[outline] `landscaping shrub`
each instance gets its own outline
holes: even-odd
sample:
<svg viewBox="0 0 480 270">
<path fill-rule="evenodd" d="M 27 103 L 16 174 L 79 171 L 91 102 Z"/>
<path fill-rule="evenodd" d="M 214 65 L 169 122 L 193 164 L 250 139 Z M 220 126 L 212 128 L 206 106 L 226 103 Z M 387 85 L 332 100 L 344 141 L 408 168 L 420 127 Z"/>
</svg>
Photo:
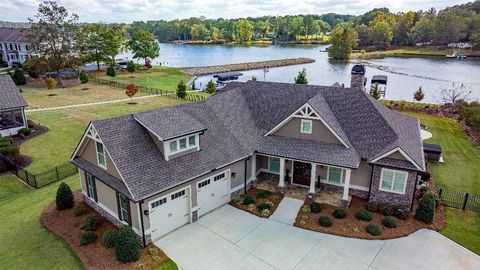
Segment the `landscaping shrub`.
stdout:
<svg viewBox="0 0 480 270">
<path fill-rule="evenodd" d="M 17 135 L 29 136 L 31 134 L 32 130 L 29 128 L 22 128 L 20 129 L 19 129 L 17 133 L 19 134 Z"/>
<path fill-rule="evenodd" d="M 330 217 L 326 216 L 320 216 L 319 221 L 320 226 L 325 227 L 331 227 L 333 223 Z"/>
<path fill-rule="evenodd" d="M 128 72 L 132 73 L 136 71 L 137 70 L 137 66 L 133 61 L 129 61 L 127 64 L 127 67 L 126 68 Z"/>
<path fill-rule="evenodd" d="M 74 205 L 74 197 L 72 192 L 70 188 L 66 183 L 62 182 L 59 186 L 57 190 L 56 197 L 56 209 L 59 210 L 64 210 L 72 208 Z"/>
<path fill-rule="evenodd" d="M 57 81 L 53 78 L 49 77 L 44 80 L 44 81 L 47 87 L 47 89 L 55 89 L 57 85 Z"/>
<path fill-rule="evenodd" d="M 6 155 L 14 156 L 18 156 L 20 154 L 20 150 L 18 146 L 11 145 L 9 146 L 4 146 L 0 147 L 0 153 Z"/>
<path fill-rule="evenodd" d="M 367 225 L 366 230 L 368 233 L 374 236 L 378 236 L 382 234 L 383 232 L 382 228 L 379 225 L 374 223 L 371 223 Z"/>
<path fill-rule="evenodd" d="M 106 71 L 107 76 L 114 77 L 116 76 L 116 70 L 114 66 L 109 66 Z"/>
<path fill-rule="evenodd" d="M 212 80 L 211 80 L 207 83 L 206 88 L 206 92 L 210 94 L 214 94 L 216 91 L 216 87 Z"/>
<path fill-rule="evenodd" d="M 321 203 L 313 202 L 310 205 L 310 209 L 312 213 L 320 213 L 322 209 L 321 205 L 319 204 Z"/>
<path fill-rule="evenodd" d="M 271 205 L 266 203 L 262 203 L 258 205 L 257 208 L 261 213 L 264 209 L 270 209 Z"/>
<path fill-rule="evenodd" d="M 256 195 L 257 200 L 258 199 L 263 198 L 267 198 L 269 195 L 270 194 L 269 191 L 262 191 L 260 192 Z"/>
<path fill-rule="evenodd" d="M 265 217 L 269 217 L 270 215 L 270 210 L 268 209 L 265 209 L 261 210 L 261 215 Z"/>
<path fill-rule="evenodd" d="M 362 210 L 357 211 L 355 215 L 355 217 L 359 220 L 366 221 L 370 221 L 372 218 L 372 213 L 364 209 L 360 209 Z"/>
<path fill-rule="evenodd" d="M 419 190 L 418 194 L 419 198 L 422 198 L 425 194 L 429 192 L 431 190 L 428 187 L 424 186 L 422 186 Z"/>
<path fill-rule="evenodd" d="M 252 203 L 253 204 L 249 204 L 248 207 L 247 205 L 248 211 L 252 212 L 255 211 L 256 207 L 256 205 Z"/>
<path fill-rule="evenodd" d="M 93 231 L 86 231 L 81 235 L 80 242 L 81 245 L 87 245 L 93 243 L 97 238 L 97 236 L 95 232 Z"/>
<path fill-rule="evenodd" d="M 340 208 L 336 209 L 335 209 L 332 214 L 334 218 L 339 219 L 341 219 L 346 218 L 347 214 L 345 210 Z"/>
<path fill-rule="evenodd" d="M 124 263 L 137 261 L 140 257 L 140 252 L 141 246 L 136 234 L 130 226 L 125 225 L 116 233 L 115 242 L 115 253 L 117 260 Z"/>
<path fill-rule="evenodd" d="M 184 81 L 182 80 L 178 83 L 177 88 L 177 92 L 176 90 L 177 97 L 184 100 L 187 95 L 186 89 L 186 85 Z"/>
<path fill-rule="evenodd" d="M 418 207 L 415 214 L 416 219 L 417 219 L 427 224 L 429 224 L 433 221 L 435 210 L 435 196 L 433 193 L 429 192 L 430 193 L 427 193 L 420 199 Z"/>
<path fill-rule="evenodd" d="M 84 219 L 84 222 L 81 227 L 81 229 L 88 231 L 95 231 L 99 228 L 101 224 L 99 218 L 94 214 L 89 214 L 91 215 L 87 215 Z"/>
<path fill-rule="evenodd" d="M 74 214 L 75 216 L 79 216 L 85 213 L 86 211 L 86 209 L 83 203 L 80 203 L 76 205 L 74 209 Z"/>
<path fill-rule="evenodd" d="M 270 208 L 274 206 L 274 203 L 270 201 L 265 201 L 265 204 L 267 204 L 271 207 Z"/>
<path fill-rule="evenodd" d="M 243 196 L 243 204 L 246 205 L 254 204 L 255 202 L 253 198 L 251 196 L 247 195 L 243 195 L 242 198 Z"/>
<path fill-rule="evenodd" d="M 16 85 L 25 85 L 26 83 L 26 79 L 23 70 L 16 68 L 11 76 L 13 80 Z"/>
<path fill-rule="evenodd" d="M 301 211 L 304 213 L 310 213 L 311 212 L 310 207 L 309 205 L 304 205 L 303 207 L 302 205 Z"/>
<path fill-rule="evenodd" d="M 82 84 L 84 84 L 88 83 L 90 79 L 84 70 L 81 70 L 79 74 L 79 79 Z"/>
<path fill-rule="evenodd" d="M 243 204 L 244 200 L 245 199 L 241 196 L 237 196 L 239 197 L 235 197 L 234 200 L 234 201 L 236 205 L 240 205 Z"/>
<path fill-rule="evenodd" d="M 392 212 L 392 208 L 391 206 L 387 204 L 384 204 L 380 206 L 379 209 L 380 214 L 382 214 L 384 216 L 391 216 L 393 211 Z"/>
<path fill-rule="evenodd" d="M 399 219 L 404 220 L 405 220 L 409 217 L 410 213 L 409 207 L 408 206 L 404 206 L 398 205 L 400 206 L 394 206 L 393 209 L 393 216 L 394 216 Z"/>
<path fill-rule="evenodd" d="M 396 228 L 397 226 L 397 219 L 395 217 L 391 216 L 387 216 L 383 218 L 382 223 L 386 228 Z"/>
<path fill-rule="evenodd" d="M 371 212 L 375 213 L 379 211 L 379 204 L 375 202 L 368 202 L 366 209 Z"/>
<path fill-rule="evenodd" d="M 114 247 L 116 239 L 117 233 L 116 231 L 112 230 L 110 231 L 108 231 L 104 232 L 102 239 L 102 243 L 105 247 L 110 248 Z"/>
</svg>

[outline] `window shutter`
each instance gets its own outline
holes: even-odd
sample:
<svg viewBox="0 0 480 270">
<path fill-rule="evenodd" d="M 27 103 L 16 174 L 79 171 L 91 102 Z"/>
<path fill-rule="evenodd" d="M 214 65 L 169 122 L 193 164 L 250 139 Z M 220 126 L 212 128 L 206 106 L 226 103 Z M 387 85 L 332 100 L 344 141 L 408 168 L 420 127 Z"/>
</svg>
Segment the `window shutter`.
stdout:
<svg viewBox="0 0 480 270">
<path fill-rule="evenodd" d="M 91 197 L 89 186 L 88 181 L 88 174 L 85 170 L 84 173 L 84 177 L 86 186 L 85 184 L 85 186 L 87 190 L 87 196 L 90 197 Z"/>
<path fill-rule="evenodd" d="M 93 181 L 94 195 L 94 199 L 97 204 L 98 202 L 97 190 L 96 185 L 96 178 L 92 176 Z"/>
<path fill-rule="evenodd" d="M 117 206 L 118 219 L 121 220 L 121 214 L 120 199 L 119 194 L 120 193 L 116 192 L 116 196 Z"/>
<path fill-rule="evenodd" d="M 131 209 L 130 200 L 128 199 L 127 198 L 128 208 L 127 206 L 128 214 L 128 223 L 132 228 L 132 224 Z"/>
</svg>

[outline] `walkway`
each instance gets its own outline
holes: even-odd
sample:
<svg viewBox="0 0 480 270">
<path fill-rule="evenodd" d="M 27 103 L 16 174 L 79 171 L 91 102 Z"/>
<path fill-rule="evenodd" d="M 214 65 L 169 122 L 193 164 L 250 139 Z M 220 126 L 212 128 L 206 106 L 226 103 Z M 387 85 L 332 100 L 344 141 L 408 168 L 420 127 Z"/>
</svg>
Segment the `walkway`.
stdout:
<svg viewBox="0 0 480 270">
<path fill-rule="evenodd" d="M 210 270 L 221 269 L 280 269 L 284 270 L 317 269 L 417 269 L 480 269 L 480 257 L 436 232 L 429 230 L 420 230 L 407 237 L 391 240 L 364 240 L 347 238 L 314 232 L 302 229 L 273 220 L 260 218 L 228 205 L 226 205 L 200 218 L 198 222 L 187 225 L 154 242 L 182 269 L 206 269 Z"/>
</svg>

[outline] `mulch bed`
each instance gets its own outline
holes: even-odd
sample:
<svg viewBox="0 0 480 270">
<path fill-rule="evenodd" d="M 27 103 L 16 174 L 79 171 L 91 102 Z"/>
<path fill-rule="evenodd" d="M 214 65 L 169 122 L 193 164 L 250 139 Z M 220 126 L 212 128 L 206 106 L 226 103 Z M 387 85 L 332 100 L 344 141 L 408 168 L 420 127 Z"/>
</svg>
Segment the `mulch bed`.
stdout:
<svg viewBox="0 0 480 270">
<path fill-rule="evenodd" d="M 145 269 L 153 269 L 157 267 L 163 262 L 169 259 L 161 250 L 152 244 L 142 249 L 140 261 L 125 264 L 117 261 L 115 257 L 115 248 L 108 249 L 102 245 L 101 241 L 104 231 L 115 230 L 119 229 L 102 217 L 98 215 L 95 211 L 86 205 L 85 206 L 86 212 L 79 216 L 75 216 L 73 208 L 65 211 L 58 211 L 55 207 L 55 202 L 52 202 L 43 213 L 41 217 L 41 221 L 44 227 L 58 236 L 62 238 L 79 258 L 85 269 L 136 269 L 138 265 L 143 264 Z M 98 238 L 94 243 L 84 246 L 80 245 L 80 237 L 83 231 L 79 228 L 83 223 L 84 217 L 90 214 L 97 214 L 100 218 L 101 224 L 100 228 L 96 231 Z M 83 204 L 81 193 L 78 191 L 74 193 L 75 199 L 75 205 L 79 204 Z M 152 249 L 156 250 L 156 255 L 151 255 L 148 251 Z"/>
<path fill-rule="evenodd" d="M 19 145 L 31 139 L 41 135 L 49 131 L 49 130 L 47 127 L 36 124 L 35 123 L 33 129 L 32 127 L 32 132 L 27 136 L 18 135 L 12 136 L 13 140 L 13 144 L 18 146 Z"/>
<path fill-rule="evenodd" d="M 271 215 L 272 214 L 273 214 L 276 209 L 283 198 L 285 196 L 281 193 L 275 192 L 270 192 L 269 190 L 269 195 L 265 198 L 257 198 L 257 194 L 262 193 L 260 192 L 265 192 L 265 190 L 254 188 L 250 188 L 245 195 L 251 196 L 255 201 L 255 203 L 257 206 L 262 203 L 269 201 L 273 203 L 273 205 L 269 210 Z M 233 206 L 239 209 L 243 210 L 260 217 L 265 218 L 258 210 L 256 207 L 254 211 L 249 211 L 248 206 L 249 205 L 239 204 L 238 204 L 233 200 L 229 203 Z"/>
<path fill-rule="evenodd" d="M 369 222 L 356 219 L 355 214 L 358 210 L 366 208 L 367 200 L 356 197 L 352 197 L 351 205 L 346 209 L 347 217 L 343 219 L 335 219 L 332 215 L 333 211 L 338 208 L 330 205 L 322 204 L 322 209 L 320 213 L 303 213 L 301 209 L 296 218 L 294 226 L 314 231 L 336 235 L 353 238 L 368 239 L 391 239 L 406 236 L 422 228 L 431 229 L 437 231 L 441 230 L 445 226 L 444 209 L 441 205 L 437 206 L 433 224 L 426 224 L 415 219 L 412 214 L 407 220 L 403 220 L 397 219 L 397 228 L 387 228 L 382 225 L 382 221 L 384 216 L 379 213 L 372 213 L 373 217 Z M 383 230 L 382 234 L 378 236 L 373 236 L 366 232 L 366 226 L 372 222 L 381 226 Z M 334 224 L 330 227 L 321 227 L 318 222 L 320 216 L 329 216 Z M 304 224 L 299 224 L 303 216 L 308 216 Z M 306 201 L 304 205 L 308 205 L 311 203 Z"/>
</svg>

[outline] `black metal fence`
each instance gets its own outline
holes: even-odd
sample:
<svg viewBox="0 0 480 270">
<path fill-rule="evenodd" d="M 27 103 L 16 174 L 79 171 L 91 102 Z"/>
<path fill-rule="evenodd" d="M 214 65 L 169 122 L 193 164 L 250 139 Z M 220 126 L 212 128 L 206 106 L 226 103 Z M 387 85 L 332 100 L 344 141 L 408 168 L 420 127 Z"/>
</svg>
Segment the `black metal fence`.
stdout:
<svg viewBox="0 0 480 270">
<path fill-rule="evenodd" d="M 466 193 L 450 190 L 443 188 L 432 188 L 431 190 L 436 193 L 439 199 L 444 205 L 464 210 L 468 210 L 478 212 L 480 212 L 480 196 L 472 194 Z"/>
<path fill-rule="evenodd" d="M 76 174 L 78 171 L 77 167 L 72 163 L 68 162 L 63 164 L 36 174 L 32 173 L 27 170 L 20 167 L 14 162 L 4 155 L 0 154 L 0 161 L 5 165 L 6 169 L 16 176 L 28 185 L 37 189 L 58 181 L 63 179 L 69 176 Z"/>
</svg>

